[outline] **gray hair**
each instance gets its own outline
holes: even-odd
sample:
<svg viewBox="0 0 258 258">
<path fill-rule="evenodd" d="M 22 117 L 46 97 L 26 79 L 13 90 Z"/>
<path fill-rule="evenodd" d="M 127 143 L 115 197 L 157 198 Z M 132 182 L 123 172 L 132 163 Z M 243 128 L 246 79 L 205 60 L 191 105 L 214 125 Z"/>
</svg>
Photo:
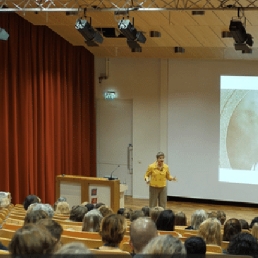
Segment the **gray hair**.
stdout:
<svg viewBox="0 0 258 258">
<path fill-rule="evenodd" d="M 171 235 L 159 235 L 151 240 L 148 244 L 143 250 L 142 254 L 169 254 L 170 256 L 175 255 L 180 255 L 180 257 L 186 257 L 183 255 L 186 255 L 186 250 L 184 245 L 181 241 L 181 240 Z"/>
<path fill-rule="evenodd" d="M 52 218 L 54 214 L 54 211 L 51 205 L 49 204 L 48 204 L 37 203 L 33 205 L 32 210 L 32 211 L 41 210 L 45 211 L 48 215 L 49 218 Z"/>
<path fill-rule="evenodd" d="M 201 223 L 208 218 L 208 216 L 206 212 L 202 209 L 201 210 L 197 210 L 192 214 L 191 219 L 191 226 L 192 226 L 194 230 L 198 230 L 200 226 Z"/>
<path fill-rule="evenodd" d="M 82 243 L 78 242 L 73 242 L 66 244 L 61 247 L 55 254 L 61 254 L 59 255 L 70 254 L 89 254 L 91 253 L 89 249 Z"/>
</svg>

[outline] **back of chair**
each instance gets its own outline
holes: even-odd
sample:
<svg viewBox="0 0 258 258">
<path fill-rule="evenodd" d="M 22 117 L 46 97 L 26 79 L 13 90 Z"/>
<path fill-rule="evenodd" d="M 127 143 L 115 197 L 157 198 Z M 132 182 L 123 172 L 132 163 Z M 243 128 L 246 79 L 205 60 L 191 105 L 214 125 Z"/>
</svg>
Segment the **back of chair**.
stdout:
<svg viewBox="0 0 258 258">
<path fill-rule="evenodd" d="M 16 231 L 17 230 L 23 226 L 21 225 L 13 224 L 3 223 L 2 226 L 3 229 L 7 229 Z"/>
<path fill-rule="evenodd" d="M 81 238 L 72 237 L 63 235 L 61 237 L 61 242 L 64 244 L 74 242 L 79 242 L 83 243 L 89 248 L 96 248 L 102 246 L 103 244 L 102 240 L 98 239 Z"/>
<path fill-rule="evenodd" d="M 132 257 L 130 253 L 128 252 L 127 252 L 120 250 L 116 251 L 118 250 L 106 250 L 94 249 L 90 249 L 90 250 L 94 255 L 94 257 L 99 258 L 107 257 L 114 258 L 114 257 L 117 258 L 130 258 Z"/>
<path fill-rule="evenodd" d="M 222 253 L 222 249 L 221 246 L 214 245 L 208 244 L 206 244 L 206 253 Z"/>
<path fill-rule="evenodd" d="M 121 246 L 121 250 L 131 253 L 133 252 L 133 249 L 129 242 L 124 242 L 119 246 Z"/>
<path fill-rule="evenodd" d="M 229 243 L 229 241 L 223 241 L 222 240 L 221 247 L 223 250 L 227 250 Z"/>
<path fill-rule="evenodd" d="M 14 230 L 4 229 L 0 229 L 0 237 L 9 238 L 11 239 L 13 236 L 15 232 Z"/>
<path fill-rule="evenodd" d="M 161 235 L 171 235 L 175 237 L 179 237 L 180 235 L 178 232 L 174 231 L 164 231 L 158 230 L 158 234 Z"/>
<path fill-rule="evenodd" d="M 6 247 L 8 247 L 10 242 L 11 242 L 11 238 L 8 238 L 0 237 L 0 242 Z"/>
<path fill-rule="evenodd" d="M 64 235 L 77 238 L 83 238 L 96 239 L 100 239 L 101 241 L 101 237 L 99 233 L 98 232 L 94 232 L 78 231 L 74 231 L 65 230 L 63 231 L 63 235 Z"/>
</svg>

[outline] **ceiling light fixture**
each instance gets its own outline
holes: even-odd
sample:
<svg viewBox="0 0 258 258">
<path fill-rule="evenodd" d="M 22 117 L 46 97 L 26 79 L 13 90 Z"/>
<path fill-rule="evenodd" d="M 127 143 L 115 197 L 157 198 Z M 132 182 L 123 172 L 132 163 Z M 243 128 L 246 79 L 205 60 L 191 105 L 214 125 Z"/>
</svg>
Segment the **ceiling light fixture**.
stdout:
<svg viewBox="0 0 258 258">
<path fill-rule="evenodd" d="M 98 43 L 100 44 L 103 42 L 103 38 L 101 34 L 91 26 L 91 21 L 90 23 L 85 19 L 80 19 L 82 18 L 76 20 L 75 27 L 85 39 L 85 43 L 89 46 L 98 46 L 97 42 Z"/>
<path fill-rule="evenodd" d="M 127 19 L 123 19 L 118 22 L 118 27 L 121 33 L 127 38 L 127 42 L 128 46 L 132 49 L 138 49 L 140 46 L 137 42 L 144 43 L 146 42 L 146 38 L 143 34 L 142 32 L 138 31 L 135 29 L 133 24 Z"/>
</svg>

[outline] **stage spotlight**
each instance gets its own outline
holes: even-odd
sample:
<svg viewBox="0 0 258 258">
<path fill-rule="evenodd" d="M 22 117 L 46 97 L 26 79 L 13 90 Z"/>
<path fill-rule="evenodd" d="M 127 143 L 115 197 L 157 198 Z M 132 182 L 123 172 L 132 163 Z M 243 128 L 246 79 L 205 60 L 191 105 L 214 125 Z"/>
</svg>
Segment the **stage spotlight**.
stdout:
<svg viewBox="0 0 258 258">
<path fill-rule="evenodd" d="M 240 20 L 231 20 L 230 24 L 229 29 L 233 38 L 234 38 L 236 44 L 241 44 L 245 43 L 249 45 L 250 46 L 254 45 L 253 44 L 252 36 L 250 34 L 246 33 L 246 30 L 244 26 Z"/>
<path fill-rule="evenodd" d="M 6 29 L 0 28 L 0 40 L 7 40 L 9 36 L 9 34 L 4 30 Z"/>
<path fill-rule="evenodd" d="M 85 39 L 86 44 L 89 46 L 98 46 L 98 44 L 96 44 L 96 42 L 101 44 L 103 42 L 103 38 L 101 34 L 98 31 L 94 30 L 94 29 L 88 21 L 84 19 L 77 19 L 75 26 L 75 27 Z"/>
<path fill-rule="evenodd" d="M 146 38 L 143 34 L 143 33 L 138 31 L 134 28 L 133 24 L 131 24 L 130 20 L 125 19 L 119 20 L 118 27 L 121 32 L 127 39 L 128 40 L 127 42 L 130 48 L 128 41 L 133 42 L 131 41 L 137 41 L 141 43 L 145 43 L 146 42 Z"/>
</svg>

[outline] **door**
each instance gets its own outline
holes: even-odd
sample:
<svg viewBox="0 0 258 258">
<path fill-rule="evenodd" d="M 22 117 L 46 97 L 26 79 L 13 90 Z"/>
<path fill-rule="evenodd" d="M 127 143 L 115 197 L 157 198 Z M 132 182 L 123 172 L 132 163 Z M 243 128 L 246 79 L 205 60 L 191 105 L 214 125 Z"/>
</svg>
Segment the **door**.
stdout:
<svg viewBox="0 0 258 258">
<path fill-rule="evenodd" d="M 128 190 L 124 193 L 127 195 L 132 195 L 132 176 L 133 170 L 130 164 L 132 160 L 132 100 L 118 100 L 98 100 L 97 103 L 97 174 L 98 177 L 110 176 L 111 174 L 119 179 L 121 183 L 126 183 L 128 186 Z"/>
</svg>

